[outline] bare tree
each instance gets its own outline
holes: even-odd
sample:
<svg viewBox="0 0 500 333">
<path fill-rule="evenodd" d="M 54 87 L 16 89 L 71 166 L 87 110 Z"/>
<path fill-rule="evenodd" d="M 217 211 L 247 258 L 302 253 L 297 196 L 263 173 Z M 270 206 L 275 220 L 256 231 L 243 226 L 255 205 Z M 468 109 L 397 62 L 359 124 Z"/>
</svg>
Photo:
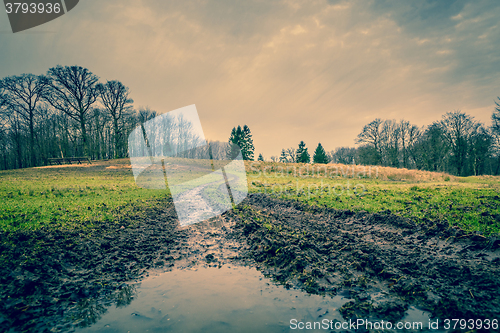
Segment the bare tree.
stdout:
<svg viewBox="0 0 500 333">
<path fill-rule="evenodd" d="M 98 108 L 94 108 L 89 112 L 89 116 L 87 123 L 87 130 L 89 141 L 89 148 L 90 156 L 94 159 L 100 159 L 112 157 L 113 140 L 110 140 L 110 133 L 111 118 L 109 114 L 103 110 Z"/>
<path fill-rule="evenodd" d="M 9 140 L 8 135 L 9 137 L 9 131 L 8 120 L 5 114 L 7 109 L 5 108 L 6 102 L 4 96 L 0 93 L 0 152 L 2 156 L 2 169 L 6 170 L 8 167 Z"/>
<path fill-rule="evenodd" d="M 129 88 L 125 86 L 119 81 L 113 80 L 114 81 L 109 81 L 105 84 L 98 84 L 98 89 L 100 93 L 100 100 L 113 119 L 114 141 L 114 158 L 124 157 L 124 150 L 121 143 L 124 142 L 122 138 L 122 126 L 120 122 L 123 115 L 129 111 L 132 107 L 133 100 L 129 98 Z"/>
<path fill-rule="evenodd" d="M 381 157 L 382 157 L 380 141 L 382 128 L 381 127 L 382 123 L 383 123 L 381 119 L 378 118 L 366 125 L 364 127 L 361 133 L 357 135 L 356 143 L 368 144 L 369 146 L 373 147 L 376 153 L 374 157 L 374 161 L 369 164 L 376 164 L 380 163 Z"/>
<path fill-rule="evenodd" d="M 492 127 L 494 131 L 500 135 L 500 97 L 497 97 L 498 101 L 494 101 L 496 105 L 495 110 L 492 115 L 492 123 L 493 121 Z"/>
<path fill-rule="evenodd" d="M 36 111 L 36 119 L 34 129 L 35 143 L 37 159 L 38 161 L 42 160 L 44 164 L 47 164 L 47 159 L 50 155 L 51 158 L 57 150 L 57 140 L 55 140 L 55 136 L 51 130 L 57 121 L 53 118 L 58 117 L 54 114 L 57 112 L 46 103 L 41 103 L 43 104 L 38 105 Z M 59 114 L 60 117 L 64 115 Z"/>
<path fill-rule="evenodd" d="M 449 112 L 444 115 L 441 124 L 444 131 L 443 133 L 451 148 L 454 165 L 457 169 L 457 174 L 460 176 L 465 175 L 465 171 L 468 150 L 468 146 L 471 137 L 475 131 L 477 131 L 479 124 L 474 121 L 472 117 L 458 110 L 453 112 Z"/>
<path fill-rule="evenodd" d="M 158 115 L 156 111 L 152 110 L 148 107 L 143 108 L 142 106 L 138 111 L 138 119 L 141 124 L 143 124 L 150 120 L 154 118 Z"/>
<path fill-rule="evenodd" d="M 409 121 L 401 120 L 399 124 L 400 137 L 401 141 L 401 147 L 402 155 L 403 167 L 406 168 L 408 167 L 408 140 L 407 140 L 409 133 L 410 129 L 410 125 Z"/>
<path fill-rule="evenodd" d="M 286 149 L 286 153 L 288 161 L 291 163 L 296 163 L 297 158 L 296 156 L 296 152 L 295 148 L 291 147 L 291 148 Z"/>
<path fill-rule="evenodd" d="M 355 162 L 356 152 L 356 148 L 346 147 L 339 147 L 335 149 L 335 150 L 328 153 L 328 157 L 330 161 L 330 162 L 334 163 L 343 164 L 354 164 Z"/>
<path fill-rule="evenodd" d="M 470 136 L 469 140 L 468 149 L 468 157 L 470 170 L 470 174 L 477 176 L 486 172 L 486 162 L 491 156 L 491 150 L 493 141 L 493 137 L 490 132 L 479 123 L 477 123 L 473 131 Z"/>
<path fill-rule="evenodd" d="M 416 165 L 415 160 L 415 146 L 422 135 L 422 130 L 418 126 L 409 124 L 408 128 L 406 129 L 404 134 L 402 137 L 404 140 L 403 144 L 404 154 L 404 167 L 409 167 L 409 160 L 411 157 L 413 168 Z"/>
<path fill-rule="evenodd" d="M 497 159 L 497 163 L 494 174 L 498 174 L 500 170 L 500 97 L 497 97 L 498 101 L 495 101 L 496 106 L 494 111 L 492 115 L 492 123 L 491 130 L 493 138 L 492 146 L 494 154 L 495 154 Z"/>
<path fill-rule="evenodd" d="M 24 141 L 23 134 L 24 130 L 22 122 L 19 118 L 19 114 L 16 112 L 4 114 L 6 118 L 7 126 L 9 130 L 9 141 L 11 141 L 13 145 L 13 149 L 15 157 L 14 162 L 15 167 L 20 168 L 25 167 L 24 160 L 24 147 L 23 143 Z"/>
<path fill-rule="evenodd" d="M 85 68 L 78 66 L 67 66 L 63 67 L 59 65 L 55 67 L 48 70 L 48 77 L 50 80 L 49 91 L 45 99 L 55 108 L 63 112 L 79 123 L 83 142 L 83 150 L 85 155 L 89 155 L 88 139 L 86 129 L 86 113 L 90 110 L 92 105 L 96 102 L 99 92 L 97 88 L 98 77 Z"/>
<path fill-rule="evenodd" d="M 227 154 L 226 153 L 228 149 L 229 144 L 228 142 L 214 141 L 210 141 L 209 140 L 207 149 L 211 149 L 208 152 L 208 156 L 215 160 L 222 160 L 226 159 Z M 207 154 L 203 154 L 203 156 L 207 156 Z"/>
<path fill-rule="evenodd" d="M 400 149 L 401 133 L 399 125 L 395 120 L 385 120 L 382 124 L 382 129 L 380 133 L 379 140 L 379 144 L 382 160 L 385 163 L 383 164 L 395 167 L 399 167 L 399 155 Z"/>
<path fill-rule="evenodd" d="M 403 168 L 410 168 L 410 157 L 412 157 L 412 151 L 413 147 L 421 134 L 421 132 L 418 126 L 412 124 L 408 121 L 402 119 L 398 124 L 394 124 L 398 131 L 397 136 L 395 132 L 393 140 L 396 140 L 396 135 L 401 145 L 398 144 L 398 150 L 400 151 L 399 158 L 403 163 Z"/>
<path fill-rule="evenodd" d="M 42 76 L 38 76 L 31 74 L 24 74 L 17 76 L 11 76 L 0 80 L 0 88 L 3 93 L 3 103 L 7 105 L 11 110 L 15 112 L 27 123 L 29 128 L 30 142 L 29 146 L 30 154 L 30 165 L 32 166 L 37 165 L 35 149 L 35 132 L 34 134 L 36 110 L 37 105 L 47 92 L 48 81 L 46 77 Z"/>
</svg>

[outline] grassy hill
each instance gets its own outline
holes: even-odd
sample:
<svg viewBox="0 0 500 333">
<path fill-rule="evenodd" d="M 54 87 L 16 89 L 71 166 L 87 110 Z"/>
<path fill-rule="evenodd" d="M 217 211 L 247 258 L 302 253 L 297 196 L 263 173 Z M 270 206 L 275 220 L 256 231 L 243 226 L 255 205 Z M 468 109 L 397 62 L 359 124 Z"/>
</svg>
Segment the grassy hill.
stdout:
<svg viewBox="0 0 500 333">
<path fill-rule="evenodd" d="M 287 199 L 295 199 L 308 204 L 348 210 L 391 213 L 411 218 L 417 221 L 434 220 L 444 220 L 467 231 L 478 231 L 486 235 L 500 232 L 500 177 L 486 176 L 461 178 L 441 173 L 373 166 L 360 166 L 333 164 L 321 165 L 263 162 L 246 162 L 249 192 L 263 192 Z M 59 229 L 91 229 L 95 221 L 107 221 L 118 224 L 120 219 L 140 214 L 148 207 L 159 205 L 169 195 L 168 191 L 143 189 L 136 187 L 128 158 L 108 161 L 97 161 L 92 164 L 53 166 L 16 170 L 0 171 L 0 231 L 35 230 L 43 227 Z"/>
<path fill-rule="evenodd" d="M 4 171 L 0 171 L 0 230 L 35 230 L 44 226 L 59 229 L 75 228 L 80 229 L 92 228 L 93 222 L 100 221 L 117 222 L 121 216 L 142 210 L 148 206 L 153 205 L 169 194 L 165 191 L 142 189 L 137 187 L 134 181 L 129 159 L 121 159 L 109 161 L 96 161 L 91 164 L 52 166 Z"/>
<path fill-rule="evenodd" d="M 295 199 L 308 204 L 355 211 L 382 212 L 395 214 L 410 218 L 418 222 L 429 220 L 444 220 L 467 231 L 478 231 L 486 235 L 500 232 L 500 176 L 456 177 L 443 173 L 385 167 L 332 164 L 324 165 L 286 164 L 280 163 L 250 162 L 247 167 L 249 182 L 249 190 L 253 192 L 262 192 L 275 195 L 281 198 Z"/>
</svg>

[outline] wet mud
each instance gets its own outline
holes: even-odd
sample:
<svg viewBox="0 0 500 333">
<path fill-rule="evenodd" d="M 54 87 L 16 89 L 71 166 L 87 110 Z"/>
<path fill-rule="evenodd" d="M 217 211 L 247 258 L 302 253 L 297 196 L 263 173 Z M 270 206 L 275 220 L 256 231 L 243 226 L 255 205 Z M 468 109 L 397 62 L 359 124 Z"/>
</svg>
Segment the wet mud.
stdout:
<svg viewBox="0 0 500 333">
<path fill-rule="evenodd" d="M 0 252 L 0 332 L 21 331 L 32 332 L 57 331 L 67 331 L 76 326 L 89 325 L 96 321 L 110 304 L 124 305 L 130 302 L 133 288 L 129 283 L 148 274 L 149 269 L 172 266 L 176 258 L 176 244 L 187 234 L 177 228 L 177 219 L 173 205 L 170 201 L 163 209 L 148 209 L 131 220 L 98 224 L 92 232 L 78 231 L 63 231 L 41 230 L 33 232 L 1 233 L 0 238 L 2 240 Z"/>
<path fill-rule="evenodd" d="M 400 319 L 410 304 L 429 311 L 438 318 L 491 319 L 498 318 L 500 311 L 500 241 L 495 237 L 486 238 L 477 234 L 468 234 L 457 228 L 450 228 L 448 224 L 426 221 L 417 224 L 407 219 L 392 215 L 357 213 L 308 206 L 292 201 L 283 201 L 258 194 L 250 197 L 245 208 L 229 214 L 236 221 L 231 237 L 247 243 L 240 255 L 282 283 L 312 293 L 345 294 L 356 300 L 346 304 L 340 310 L 345 319 L 375 317 L 382 319 L 393 320 Z"/>
<path fill-rule="evenodd" d="M 315 294 L 346 297 L 352 300 L 339 309 L 343 318 L 376 318 L 386 320 L 400 320 L 411 305 L 428 311 L 437 318 L 498 318 L 500 313 L 500 241 L 495 237 L 486 238 L 478 234 L 468 234 L 457 228 L 450 228 L 447 223 L 424 221 L 418 224 L 395 215 L 359 213 L 307 206 L 295 201 L 283 201 L 261 194 L 252 194 L 233 210 L 208 221 L 187 227 L 179 227 L 172 201 L 165 202 L 161 208 L 150 209 L 132 219 L 98 225 L 92 232 L 42 230 L 34 232 L 1 233 L 0 254 L 0 331 L 13 332 L 73 331 L 75 327 L 92 325 L 112 305 L 122 306 L 130 303 L 134 293 L 133 283 L 153 272 L 192 268 L 201 266 L 220 267 L 227 264 L 252 266 L 282 285 Z"/>
</svg>

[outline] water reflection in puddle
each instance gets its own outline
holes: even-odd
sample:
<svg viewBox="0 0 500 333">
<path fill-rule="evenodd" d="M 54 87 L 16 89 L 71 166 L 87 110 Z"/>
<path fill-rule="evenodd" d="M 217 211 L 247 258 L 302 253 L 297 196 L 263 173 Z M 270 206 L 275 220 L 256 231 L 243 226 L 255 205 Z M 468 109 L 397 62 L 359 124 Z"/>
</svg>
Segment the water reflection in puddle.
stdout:
<svg viewBox="0 0 500 333">
<path fill-rule="evenodd" d="M 281 286 L 275 285 L 254 268 L 224 266 L 220 268 L 200 268 L 196 270 L 176 270 L 145 279 L 137 288 L 137 293 L 130 305 L 126 307 L 110 308 L 97 323 L 89 327 L 77 330 L 80 332 L 250 332 L 290 332 L 290 319 L 294 318 L 300 321 L 343 320 L 337 309 L 350 300 L 342 296 L 330 297 L 311 295 L 295 290 L 288 290 Z M 410 310 L 408 315 L 423 318 L 417 310 Z"/>
</svg>

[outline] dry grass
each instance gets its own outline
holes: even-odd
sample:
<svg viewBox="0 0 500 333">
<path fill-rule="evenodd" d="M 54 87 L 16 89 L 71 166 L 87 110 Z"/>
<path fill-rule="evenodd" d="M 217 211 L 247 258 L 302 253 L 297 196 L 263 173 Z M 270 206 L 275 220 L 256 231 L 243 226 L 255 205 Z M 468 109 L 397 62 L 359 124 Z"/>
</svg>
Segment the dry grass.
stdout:
<svg viewBox="0 0 500 333">
<path fill-rule="evenodd" d="M 363 166 L 359 165 L 349 166 L 341 164 L 329 164 L 329 166 L 341 168 L 347 168 L 345 167 L 355 168 L 356 172 L 361 172 L 365 169 L 372 168 L 372 173 L 376 175 L 374 178 L 382 180 L 395 181 L 424 182 L 430 182 L 448 180 L 454 181 L 458 178 L 452 175 L 442 172 L 435 172 L 411 169 L 377 166 Z"/>
<path fill-rule="evenodd" d="M 40 170 L 49 169 L 61 169 L 69 170 L 74 169 L 75 171 L 83 168 L 88 169 L 92 169 L 92 171 L 102 171 L 106 169 L 124 169 L 131 168 L 130 159 L 128 158 L 121 158 L 123 159 L 104 160 L 92 161 L 92 163 L 90 164 L 86 162 L 82 162 L 82 164 L 74 164 L 51 165 L 32 168 L 35 169 L 42 169 Z"/>
<path fill-rule="evenodd" d="M 314 164 L 292 163 L 266 162 L 261 162 L 245 161 L 247 171 L 255 173 L 261 172 L 274 173 L 278 173 L 282 172 L 301 177 L 305 177 L 310 176 L 315 177 L 336 178 L 340 177 L 345 178 L 367 178 L 388 181 L 428 182 L 445 181 L 455 181 L 459 178 L 442 172 L 434 172 L 410 169 L 376 166 L 353 165 L 337 164 Z"/>
<path fill-rule="evenodd" d="M 424 182 L 440 182 L 445 181 L 456 182 L 464 179 L 464 177 L 458 177 L 442 172 L 435 172 L 411 169 L 377 166 L 352 165 L 338 164 L 315 164 L 291 163 L 245 161 L 245 165 L 248 172 L 265 171 L 269 173 L 286 172 L 312 176 L 317 176 L 329 178 L 365 178 L 376 179 L 384 181 L 394 181 L 413 182 L 417 183 Z M 130 159 L 126 158 L 102 161 L 92 161 L 92 164 L 71 164 L 46 166 L 34 168 L 35 169 L 59 169 L 72 170 L 90 169 L 93 171 L 116 170 L 124 170 L 131 169 Z M 471 179 L 495 181 L 500 181 L 500 176 L 496 176 L 484 175 L 486 176 L 467 177 L 467 179 Z"/>
</svg>

